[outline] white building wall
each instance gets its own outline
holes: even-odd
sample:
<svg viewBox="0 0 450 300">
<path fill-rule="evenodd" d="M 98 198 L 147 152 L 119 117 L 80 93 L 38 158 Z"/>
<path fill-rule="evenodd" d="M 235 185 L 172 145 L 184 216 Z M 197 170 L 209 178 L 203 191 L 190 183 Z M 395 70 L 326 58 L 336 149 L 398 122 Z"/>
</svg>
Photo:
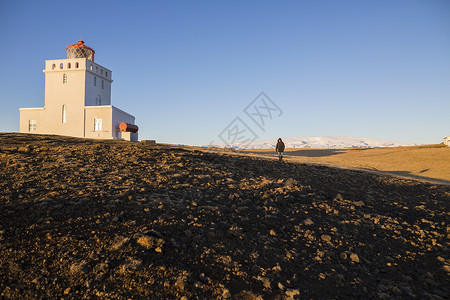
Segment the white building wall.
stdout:
<svg viewBox="0 0 450 300">
<path fill-rule="evenodd" d="M 111 105 L 111 94 L 112 72 L 102 66 L 90 61 L 87 62 L 86 81 L 86 87 L 85 104 L 86 106 L 105 105 Z M 99 97 L 101 100 L 100 104 L 98 101 Z"/>
<path fill-rule="evenodd" d="M 89 138 L 112 139 L 119 139 L 124 138 L 120 132 L 119 127 L 120 122 L 125 122 L 133 125 L 135 121 L 135 117 L 113 106 L 109 105 L 103 106 L 85 106 L 85 137 Z M 134 141 L 138 141 L 138 137 L 137 133 L 135 134 L 128 133 L 128 135 L 125 139 Z M 95 125 L 95 119 L 101 119 L 102 125 L 102 130 L 96 130 Z"/>
<path fill-rule="evenodd" d="M 83 126 L 84 122 L 84 109 L 83 109 L 85 93 L 85 69 L 86 59 L 62 59 L 58 60 L 50 60 L 46 61 L 45 76 L 45 120 L 41 120 L 40 123 L 45 124 L 45 133 L 54 134 L 80 137 L 84 136 Z M 63 106 L 65 106 L 66 116 L 64 123 L 62 119 L 62 114 Z"/>
<path fill-rule="evenodd" d="M 44 116 L 45 113 L 44 108 L 21 108 L 19 109 L 20 117 L 20 122 L 19 131 L 22 133 L 31 133 L 42 134 L 46 133 L 47 126 L 48 125 L 44 124 L 45 120 L 46 120 Z M 36 127 L 34 131 L 29 131 L 29 121 L 32 120 L 36 121 Z"/>
<path fill-rule="evenodd" d="M 443 140 L 443 143 L 448 146 L 450 146 L 450 136 L 447 136 L 449 137 L 445 137 Z"/>
<path fill-rule="evenodd" d="M 106 139 L 114 139 L 113 133 L 112 118 L 113 113 L 112 112 L 113 107 L 109 105 L 110 106 L 85 106 L 85 121 L 84 125 L 85 131 L 85 137 L 89 138 Z M 94 126 L 95 122 L 95 119 L 101 119 L 102 126 L 101 130 L 97 130 Z"/>
</svg>

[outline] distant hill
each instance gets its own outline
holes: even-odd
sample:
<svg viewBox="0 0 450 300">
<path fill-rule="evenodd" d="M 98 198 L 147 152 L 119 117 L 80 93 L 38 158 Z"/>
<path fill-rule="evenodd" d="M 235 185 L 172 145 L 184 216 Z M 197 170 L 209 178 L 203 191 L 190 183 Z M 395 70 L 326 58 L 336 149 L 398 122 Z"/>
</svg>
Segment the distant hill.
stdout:
<svg viewBox="0 0 450 300">
<path fill-rule="evenodd" d="M 408 143 L 378 139 L 353 137 L 337 136 L 332 136 L 328 137 L 301 137 L 283 138 L 286 148 L 315 148 L 332 149 L 355 148 L 373 148 L 388 147 L 411 146 L 418 145 L 414 143 Z M 251 143 L 232 143 L 228 145 L 224 144 L 216 144 L 206 145 L 204 146 L 225 147 L 239 150 L 248 149 L 266 149 L 275 148 L 277 138 L 267 140 L 255 141 Z"/>
</svg>

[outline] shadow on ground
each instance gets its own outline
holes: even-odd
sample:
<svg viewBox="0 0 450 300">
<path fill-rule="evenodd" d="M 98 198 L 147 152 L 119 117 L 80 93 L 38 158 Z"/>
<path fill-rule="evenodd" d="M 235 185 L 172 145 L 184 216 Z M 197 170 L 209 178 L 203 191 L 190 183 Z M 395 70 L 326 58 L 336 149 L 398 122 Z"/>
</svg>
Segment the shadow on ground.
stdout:
<svg viewBox="0 0 450 300">
<path fill-rule="evenodd" d="M 377 171 L 380 173 L 389 174 L 402 177 L 410 178 L 418 180 L 426 181 L 436 183 L 448 185 L 450 185 L 450 182 L 445 180 L 429 177 L 416 175 L 409 171 Z M 419 173 L 422 173 L 426 171 L 427 170 L 424 170 Z"/>
<path fill-rule="evenodd" d="M 329 163 L 321 161 L 310 161 L 310 163 L 333 167 L 357 170 L 363 170 L 383 176 L 396 176 L 411 179 L 424 181 L 446 185 L 450 185 L 450 181 L 426 176 L 416 175 L 409 171 L 386 171 L 367 166 L 353 167 L 343 164 Z M 295 160 L 300 157 L 309 158 L 314 158 L 327 157 L 344 153 L 348 150 L 340 149 L 301 149 L 303 150 L 288 151 L 284 153 L 284 161 L 292 163 L 302 163 L 302 160 Z M 279 157 L 275 151 L 253 151 L 245 151 L 242 153 L 249 153 L 260 157 L 273 158 Z M 418 172 L 421 174 L 431 170 L 429 169 L 425 169 Z M 364 148 L 365 149 L 351 149 L 357 151 L 368 150 Z"/>
</svg>

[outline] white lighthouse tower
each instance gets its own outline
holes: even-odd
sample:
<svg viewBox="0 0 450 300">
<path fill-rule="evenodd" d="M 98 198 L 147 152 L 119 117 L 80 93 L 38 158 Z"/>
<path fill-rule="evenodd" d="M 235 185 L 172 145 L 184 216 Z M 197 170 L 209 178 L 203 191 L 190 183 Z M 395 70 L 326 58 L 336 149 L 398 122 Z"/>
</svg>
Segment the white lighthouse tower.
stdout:
<svg viewBox="0 0 450 300">
<path fill-rule="evenodd" d="M 20 132 L 27 133 L 52 134 L 80 137 L 107 139 L 124 139 L 134 141 L 138 141 L 137 128 L 135 124 L 135 117 L 111 105 L 111 97 L 112 71 L 94 62 L 95 51 L 80 40 L 77 44 L 67 46 L 67 59 L 47 60 L 45 66 L 45 107 L 40 108 L 20 108 Z"/>
</svg>

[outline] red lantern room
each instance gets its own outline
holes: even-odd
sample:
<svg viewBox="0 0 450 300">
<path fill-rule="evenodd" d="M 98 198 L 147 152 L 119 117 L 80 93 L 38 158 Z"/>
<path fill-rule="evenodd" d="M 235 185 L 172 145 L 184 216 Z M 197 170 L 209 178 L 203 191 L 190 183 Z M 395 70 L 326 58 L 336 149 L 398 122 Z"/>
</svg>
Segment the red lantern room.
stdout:
<svg viewBox="0 0 450 300">
<path fill-rule="evenodd" d="M 67 59 L 72 58 L 86 58 L 92 61 L 94 61 L 94 57 L 95 51 L 91 48 L 85 45 L 84 46 L 84 41 L 80 40 L 79 39 L 78 44 L 73 44 L 66 47 L 67 53 Z"/>
</svg>

